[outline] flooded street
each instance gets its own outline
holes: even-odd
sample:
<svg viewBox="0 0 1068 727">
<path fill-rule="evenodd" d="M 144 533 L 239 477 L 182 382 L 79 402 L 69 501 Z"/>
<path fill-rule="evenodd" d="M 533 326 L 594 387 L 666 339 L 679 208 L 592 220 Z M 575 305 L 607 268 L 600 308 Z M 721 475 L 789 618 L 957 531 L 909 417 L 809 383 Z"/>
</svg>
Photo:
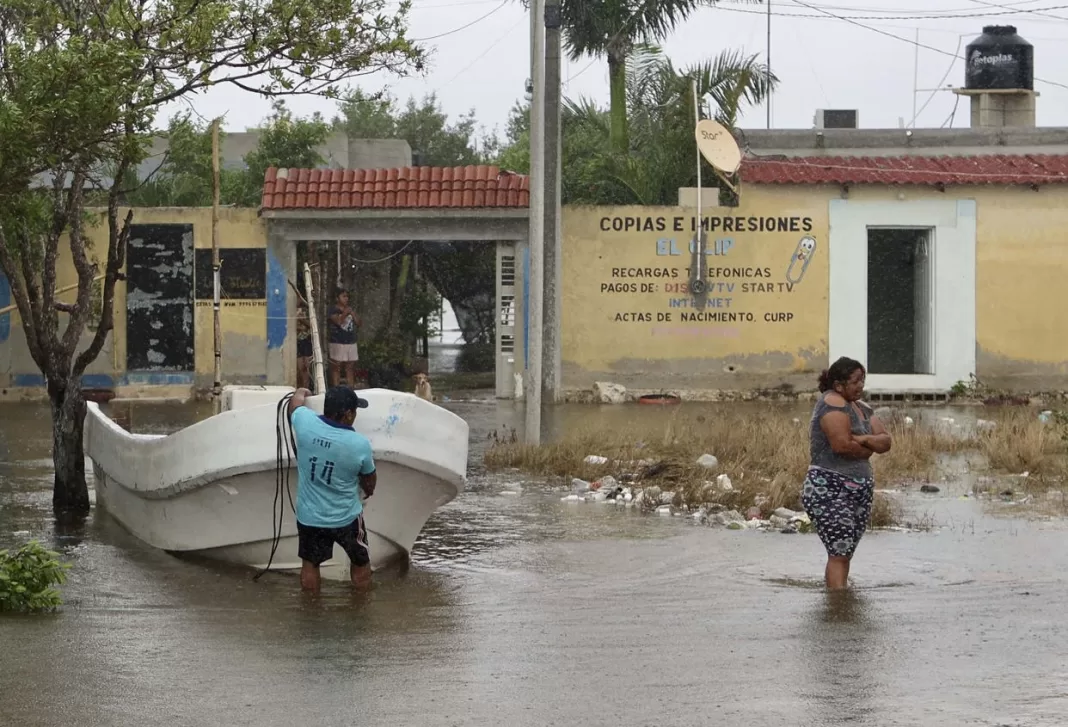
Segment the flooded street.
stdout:
<svg viewBox="0 0 1068 727">
<path fill-rule="evenodd" d="M 1068 711 L 1068 632 L 1061 626 L 1068 595 L 1068 528 L 1058 521 L 995 519 L 948 486 L 939 497 L 909 497 L 907 511 L 946 526 L 929 533 L 870 533 L 860 547 L 853 571 L 857 589 L 853 598 L 830 601 L 820 587 L 824 553 L 816 536 L 736 532 L 604 506 L 564 504 L 557 492 L 484 475 L 476 466 L 467 492 L 431 518 L 406 573 L 382 573 L 372 594 L 354 597 L 343 584 L 329 583 L 319 600 L 300 595 L 296 578 L 273 574 L 253 583 L 251 572 L 173 558 L 142 546 L 98 510 L 82 532 L 56 532 L 50 517 L 49 427 L 46 408 L 9 405 L 0 424 L 0 548 L 37 537 L 74 563 L 62 613 L 51 617 L 0 617 L 0 724 L 24 727 L 163 725 L 189 726 L 360 725 L 791 725 L 1063 725 Z M 523 418 L 511 405 L 489 401 L 447 404 L 472 423 L 472 463 L 479 463 L 489 432 Z M 133 425 L 137 431 L 167 431 L 205 412 L 138 405 Z M 554 425 L 575 426 L 598 410 L 564 407 Z"/>
</svg>

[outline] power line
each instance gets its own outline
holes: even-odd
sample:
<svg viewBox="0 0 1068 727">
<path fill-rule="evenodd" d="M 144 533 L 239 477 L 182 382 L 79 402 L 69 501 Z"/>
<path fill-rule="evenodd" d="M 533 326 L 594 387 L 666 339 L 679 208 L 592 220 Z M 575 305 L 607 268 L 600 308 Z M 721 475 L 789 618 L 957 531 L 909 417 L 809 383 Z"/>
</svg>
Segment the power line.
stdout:
<svg viewBox="0 0 1068 727">
<path fill-rule="evenodd" d="M 830 17 L 841 20 L 856 26 L 888 37 L 906 43 L 957 59 L 964 59 L 955 53 L 951 52 L 913 40 L 858 22 L 854 19 L 837 15 L 828 11 L 821 10 L 800 0 L 792 0 L 796 3 L 810 9 L 816 10 Z M 1068 90 L 1068 84 L 1058 82 L 1040 78 L 1036 76 L 1033 80 Z"/>
<path fill-rule="evenodd" d="M 957 53 L 959 53 L 961 43 L 963 39 L 964 35 L 959 35 L 954 53 L 954 58 L 951 62 L 946 72 L 937 84 L 926 100 L 921 108 L 916 112 L 909 125 L 914 127 L 918 118 L 926 109 L 942 87 L 943 87 L 956 64 L 957 60 Z"/>
<path fill-rule="evenodd" d="M 960 34 L 951 29 L 934 27 L 927 25 L 898 25 L 891 23 L 898 18 L 886 18 L 887 22 L 882 22 L 882 19 L 872 18 L 882 28 L 911 31 L 921 30 L 925 33 L 934 34 L 950 35 L 957 38 Z M 824 15 L 809 13 L 773 13 L 774 17 L 796 18 L 819 21 L 833 22 L 839 18 Z M 762 18 L 766 18 L 766 11 L 752 10 L 725 7 L 717 4 L 712 10 L 716 10 L 753 15 Z M 1068 37 L 1036 37 L 1028 34 L 1028 38 L 1033 41 L 1062 42 L 1068 41 Z M 926 18 L 929 20 L 938 18 Z"/>
<path fill-rule="evenodd" d="M 521 24 L 527 21 L 526 16 L 521 16 L 519 20 L 509 28 L 489 46 L 456 74 L 435 89 L 439 91 L 448 86 L 469 70 L 501 43 Z"/>
<path fill-rule="evenodd" d="M 600 58 L 594 58 L 593 60 L 578 72 L 568 77 L 565 82 L 565 86 L 573 80 L 584 73 L 592 67 Z"/>
<path fill-rule="evenodd" d="M 1068 18 L 1061 16 L 1054 15 L 1044 12 L 1044 9 L 1021 9 L 1018 11 L 1022 14 L 1033 14 L 1040 17 L 1063 21 L 1068 20 Z M 981 6 L 990 7 L 1000 7 L 996 4 L 980 0 L 972 0 L 970 1 Z"/>
<path fill-rule="evenodd" d="M 821 3 L 812 3 L 813 6 L 826 10 L 846 12 L 864 13 L 893 16 L 913 14 L 917 11 L 909 10 L 880 8 L 868 6 L 851 6 L 829 5 Z M 1031 11 L 1021 6 L 1036 3 L 1042 0 L 1018 0 L 1014 2 L 1000 3 L 988 3 L 990 7 L 1005 10 L 1013 8 L 1018 8 L 1017 12 L 1026 13 Z M 928 11 L 932 18 L 945 17 L 945 14 L 966 13 L 971 13 L 973 8 L 941 8 Z M 728 2 L 739 2 L 742 0 L 724 0 Z M 972 3 L 977 0 L 968 0 Z"/>
<path fill-rule="evenodd" d="M 842 20 L 894 21 L 917 20 L 972 19 L 1020 15 L 1026 12 L 1021 10 L 1001 10 L 985 12 L 974 12 L 936 15 L 928 14 L 923 15 L 919 14 L 886 16 L 872 15 L 841 15 L 825 9 L 821 6 L 805 3 L 798 0 L 790 0 L 798 5 L 821 14 L 789 12 L 771 12 L 778 17 L 817 18 L 827 16 Z M 768 11 L 715 5 L 712 9 L 738 13 L 766 16 Z M 1035 9 L 1035 11 L 1063 10 L 1068 9 L 1068 5 L 1058 5 Z M 1064 20 L 1068 18 L 1057 18 Z"/>
<path fill-rule="evenodd" d="M 415 8 L 444 8 L 465 6 L 478 5 L 487 5 L 496 2 L 496 0 L 462 0 L 458 2 L 439 3 L 426 0 L 422 0 L 412 6 Z"/>
<path fill-rule="evenodd" d="M 479 23 L 493 15 L 505 7 L 511 0 L 503 0 L 503 2 L 495 8 L 484 15 L 462 26 L 446 32 L 437 35 L 421 38 L 416 38 L 410 40 L 413 42 L 423 42 L 437 39 L 458 33 L 471 27 Z"/>
<path fill-rule="evenodd" d="M 954 104 L 953 108 L 950 114 L 947 118 L 942 124 L 940 128 L 944 128 L 948 127 L 952 128 L 959 105 L 961 99 L 961 95 L 957 95 Z"/>
</svg>

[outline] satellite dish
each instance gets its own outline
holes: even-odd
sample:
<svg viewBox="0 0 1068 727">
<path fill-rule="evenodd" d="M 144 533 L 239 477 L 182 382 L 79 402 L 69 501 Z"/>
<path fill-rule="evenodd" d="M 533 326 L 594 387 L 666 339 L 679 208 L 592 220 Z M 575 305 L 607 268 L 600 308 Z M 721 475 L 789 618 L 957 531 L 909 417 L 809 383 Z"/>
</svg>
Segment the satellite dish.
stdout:
<svg viewBox="0 0 1068 727">
<path fill-rule="evenodd" d="M 730 175 L 737 171 L 741 163 L 742 157 L 740 149 L 732 134 L 722 125 L 711 119 L 700 120 L 696 127 L 695 134 L 698 148 L 702 155 L 711 166 L 722 173 Z"/>
</svg>

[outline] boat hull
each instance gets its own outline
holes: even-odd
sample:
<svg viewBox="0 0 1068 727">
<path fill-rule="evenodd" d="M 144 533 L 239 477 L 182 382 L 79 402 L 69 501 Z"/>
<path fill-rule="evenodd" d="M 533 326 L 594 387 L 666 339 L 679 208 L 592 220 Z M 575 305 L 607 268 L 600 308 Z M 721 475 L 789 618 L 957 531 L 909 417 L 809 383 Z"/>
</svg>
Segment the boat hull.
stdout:
<svg viewBox="0 0 1068 727">
<path fill-rule="evenodd" d="M 277 466 L 276 405 L 258 405 L 254 396 L 251 405 L 219 415 L 167 437 L 132 435 L 122 430 L 92 403 L 87 418 L 87 454 L 93 462 L 97 504 L 134 535 L 155 548 L 262 569 L 270 562 L 272 571 L 298 571 L 296 523 L 291 504 L 297 498 L 298 473 L 283 454 L 282 475 Z M 363 430 L 375 446 L 378 486 L 375 495 L 365 501 L 365 520 L 373 569 L 405 561 L 423 526 L 436 509 L 452 500 L 462 491 L 467 452 L 467 424 L 451 413 L 403 393 L 374 391 L 360 393 L 379 406 L 376 415 L 362 417 Z M 322 568 L 327 578 L 349 578 L 349 559 L 337 545 L 333 556 Z M 277 550 L 271 556 L 277 534 Z"/>
</svg>

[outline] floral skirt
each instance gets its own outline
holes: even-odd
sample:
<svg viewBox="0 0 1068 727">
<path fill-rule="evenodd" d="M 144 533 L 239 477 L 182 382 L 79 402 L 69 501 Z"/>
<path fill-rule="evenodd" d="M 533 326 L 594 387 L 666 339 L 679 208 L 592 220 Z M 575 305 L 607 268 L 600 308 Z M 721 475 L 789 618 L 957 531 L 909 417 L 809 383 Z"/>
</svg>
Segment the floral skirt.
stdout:
<svg viewBox="0 0 1068 727">
<path fill-rule="evenodd" d="M 801 501 L 829 555 L 848 558 L 852 557 L 869 523 L 874 495 L 874 479 L 849 477 L 821 468 L 813 467 L 809 470 L 803 486 Z"/>
</svg>

